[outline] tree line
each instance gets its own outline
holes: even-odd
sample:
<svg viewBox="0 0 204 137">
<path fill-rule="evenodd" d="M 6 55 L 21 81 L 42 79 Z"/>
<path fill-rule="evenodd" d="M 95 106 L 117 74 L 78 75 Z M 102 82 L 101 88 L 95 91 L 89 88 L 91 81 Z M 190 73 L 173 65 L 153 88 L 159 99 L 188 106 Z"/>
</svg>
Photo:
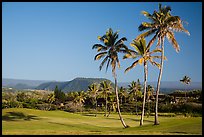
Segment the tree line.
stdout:
<svg viewBox="0 0 204 137">
<path fill-rule="evenodd" d="M 116 97 L 114 91 L 114 89 L 111 83 L 107 81 L 104 81 L 100 83 L 94 83 L 89 86 L 87 91 L 78 91 L 65 93 L 60 90 L 57 85 L 54 91 L 25 91 L 19 91 L 13 92 L 7 89 L 3 88 L 2 97 L 2 109 L 7 108 L 25 108 L 45 110 L 49 111 L 52 110 L 62 110 L 70 112 L 80 112 L 80 113 L 84 112 L 92 113 L 95 117 L 99 113 L 104 113 L 104 116 L 108 117 L 112 113 L 116 113 L 117 111 Z M 160 112 L 165 113 L 173 113 L 185 115 L 200 116 L 202 115 L 202 90 L 193 90 L 188 92 L 180 91 L 176 91 L 172 93 L 168 94 L 164 94 L 159 100 L 159 108 Z M 121 111 L 123 113 L 133 114 L 138 116 L 142 114 L 143 88 L 139 80 L 133 81 L 129 84 L 127 88 L 119 87 L 119 99 Z M 155 109 L 155 90 L 153 86 L 149 85 L 148 84 L 147 89 L 145 111 L 145 116 L 149 117 L 150 115 L 152 116 Z M 170 114 L 173 116 L 176 114 Z"/>
</svg>

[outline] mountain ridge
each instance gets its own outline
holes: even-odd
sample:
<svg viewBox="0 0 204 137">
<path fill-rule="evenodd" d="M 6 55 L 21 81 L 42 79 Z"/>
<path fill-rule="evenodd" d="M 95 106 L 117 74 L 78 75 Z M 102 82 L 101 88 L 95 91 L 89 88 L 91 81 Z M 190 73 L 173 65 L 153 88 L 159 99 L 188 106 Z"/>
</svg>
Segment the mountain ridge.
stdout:
<svg viewBox="0 0 204 137">
<path fill-rule="evenodd" d="M 102 81 L 102 80 L 109 80 L 104 78 L 85 78 L 85 77 L 78 77 L 72 80 L 69 81 L 55 81 L 53 80 L 51 81 L 48 80 L 25 80 L 25 79 L 9 79 L 9 78 L 2 78 L 2 87 L 11 87 L 11 88 L 16 88 L 16 89 L 45 89 L 48 90 L 49 88 L 50 90 L 54 90 L 55 86 L 58 85 L 59 88 L 62 89 L 62 91 L 66 92 L 66 91 L 74 91 L 74 90 L 81 91 L 81 90 L 87 90 L 89 84 L 90 85 L 91 83 L 94 83 L 90 81 L 95 81 L 95 80 L 99 82 L 99 81 Z M 161 81 L 161 89 L 163 89 L 163 90 L 173 90 L 173 89 L 178 89 L 179 91 L 180 89 L 182 90 L 183 88 L 184 90 L 189 90 L 189 89 L 201 89 L 202 90 L 202 82 L 191 82 L 190 85 L 186 85 L 181 83 L 180 81 Z M 130 82 L 118 82 L 118 85 L 120 87 L 123 86 L 123 87 L 128 87 L 128 85 L 130 84 Z M 147 82 L 147 84 L 149 84 L 152 85 L 156 89 L 156 84 L 157 84 L 157 82 Z M 97 79 L 101 79 L 99 81 Z M 87 80 L 90 82 L 87 82 Z M 140 83 L 143 84 L 143 82 Z M 83 88 L 80 88 L 80 87 L 83 87 Z"/>
</svg>

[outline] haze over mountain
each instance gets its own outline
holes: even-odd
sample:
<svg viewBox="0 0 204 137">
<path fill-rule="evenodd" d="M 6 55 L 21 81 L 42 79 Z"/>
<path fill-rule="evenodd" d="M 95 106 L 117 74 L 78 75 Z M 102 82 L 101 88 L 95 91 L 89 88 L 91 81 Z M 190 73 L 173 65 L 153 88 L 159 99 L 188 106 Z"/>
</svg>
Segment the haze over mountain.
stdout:
<svg viewBox="0 0 204 137">
<path fill-rule="evenodd" d="M 105 80 L 111 81 L 110 80 L 102 78 L 76 78 L 70 81 L 64 81 L 60 82 L 58 81 L 38 80 L 30 80 L 14 79 L 2 78 L 2 87 L 9 87 L 17 89 L 35 89 L 50 90 L 54 90 L 56 86 L 57 85 L 59 89 L 60 89 L 64 92 L 76 91 L 80 91 L 84 90 L 85 91 L 87 90 L 89 85 L 95 82 L 98 83 Z M 179 81 L 162 81 L 161 84 L 161 92 L 171 92 L 175 90 L 182 90 L 197 89 L 201 89 L 202 91 L 202 82 L 191 82 L 190 85 L 187 85 L 183 84 Z M 119 82 L 118 85 L 120 87 L 122 86 L 127 88 L 130 83 L 131 82 Z M 148 82 L 148 84 L 152 85 L 155 89 L 156 91 L 156 86 L 157 82 Z M 143 84 L 143 82 L 140 83 Z"/>
<path fill-rule="evenodd" d="M 40 85 L 41 84 L 47 82 L 51 82 L 48 80 L 31 80 L 19 79 L 3 78 L 2 79 L 2 87 L 9 87 L 19 89 L 33 89 Z"/>
<path fill-rule="evenodd" d="M 202 82 L 192 82 L 188 85 L 186 85 L 182 83 L 179 81 L 161 81 L 161 85 L 160 88 L 165 89 L 185 89 L 183 90 L 187 89 L 185 90 L 194 89 L 202 89 Z M 119 86 L 128 87 L 128 85 L 131 83 L 126 82 L 122 82 L 118 84 Z M 156 90 L 157 82 L 147 82 L 147 84 L 152 85 Z M 140 83 L 143 84 L 143 82 Z"/>
</svg>

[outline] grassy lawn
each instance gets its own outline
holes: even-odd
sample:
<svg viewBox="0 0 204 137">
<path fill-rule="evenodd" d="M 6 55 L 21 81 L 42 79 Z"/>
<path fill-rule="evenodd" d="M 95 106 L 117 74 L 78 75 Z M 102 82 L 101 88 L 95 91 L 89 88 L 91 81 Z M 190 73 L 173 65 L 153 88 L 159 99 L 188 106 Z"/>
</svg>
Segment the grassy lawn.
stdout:
<svg viewBox="0 0 204 137">
<path fill-rule="evenodd" d="M 159 117 L 160 125 L 155 126 L 153 125 L 154 121 L 154 117 L 152 116 L 148 118 L 146 116 L 144 119 L 144 126 L 140 128 L 139 124 L 140 116 L 130 115 L 122 115 L 126 123 L 130 128 L 124 129 L 121 123 L 117 114 L 111 114 L 108 118 L 103 116 L 103 114 L 100 114 L 95 117 L 90 114 L 83 114 L 77 113 L 79 114 L 70 113 L 62 111 L 46 111 L 30 109 L 20 108 L 12 108 L 8 109 L 2 109 L 2 135 L 11 134 L 33 134 L 37 135 L 54 134 L 76 134 L 74 135 L 80 134 L 84 135 L 93 134 L 101 134 L 105 135 L 112 134 L 118 135 L 127 134 L 133 134 L 137 135 L 140 134 L 144 135 L 147 134 L 154 135 L 152 134 L 163 135 L 168 135 L 195 134 L 202 135 L 202 117 Z"/>
</svg>

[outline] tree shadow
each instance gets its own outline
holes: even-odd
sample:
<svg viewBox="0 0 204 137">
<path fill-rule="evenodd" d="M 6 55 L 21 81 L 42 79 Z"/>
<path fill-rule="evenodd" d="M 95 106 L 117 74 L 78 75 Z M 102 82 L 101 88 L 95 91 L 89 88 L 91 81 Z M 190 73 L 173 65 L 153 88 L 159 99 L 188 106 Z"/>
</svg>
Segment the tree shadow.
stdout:
<svg viewBox="0 0 204 137">
<path fill-rule="evenodd" d="M 141 120 L 139 119 L 127 118 L 128 119 L 139 122 Z M 145 120 L 145 119 L 142 121 L 147 122 L 155 122 L 152 120 Z"/>
<path fill-rule="evenodd" d="M 82 114 L 83 116 L 96 117 L 98 115 L 89 113 L 87 114 Z"/>
<path fill-rule="evenodd" d="M 168 133 L 172 133 L 183 134 L 189 134 L 186 132 L 170 132 Z"/>
<path fill-rule="evenodd" d="M 5 121 L 12 121 L 21 120 L 22 119 L 28 121 L 33 120 L 37 120 L 41 119 L 36 116 L 32 115 L 25 115 L 24 113 L 20 112 L 7 112 L 6 114 L 2 116 L 2 120 Z"/>
</svg>

